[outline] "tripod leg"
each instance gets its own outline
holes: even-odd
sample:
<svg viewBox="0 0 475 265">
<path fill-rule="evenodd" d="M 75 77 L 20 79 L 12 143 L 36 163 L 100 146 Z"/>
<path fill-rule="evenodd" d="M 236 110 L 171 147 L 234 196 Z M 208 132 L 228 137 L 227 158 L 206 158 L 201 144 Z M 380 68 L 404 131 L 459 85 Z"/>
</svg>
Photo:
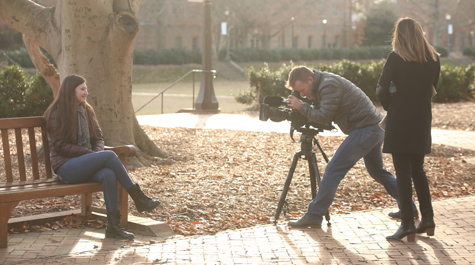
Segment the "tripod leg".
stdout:
<svg viewBox="0 0 475 265">
<path fill-rule="evenodd" d="M 312 191 L 312 198 L 313 200 L 316 196 L 316 187 L 315 182 L 318 182 L 319 185 L 321 180 L 317 162 L 316 156 L 314 152 L 313 151 L 308 159 L 309 166 L 310 176 Z M 327 226 L 331 226 L 330 219 L 329 211 L 327 210 L 325 214 L 325 218 L 327 222 Z"/>
<path fill-rule="evenodd" d="M 282 209 L 284 205 L 286 196 L 297 164 L 298 160 L 300 156 L 300 152 L 298 152 L 294 155 L 291 166 L 289 170 L 285 184 L 278 204 L 274 218 L 274 225 L 276 225 L 281 213 Z"/>
</svg>

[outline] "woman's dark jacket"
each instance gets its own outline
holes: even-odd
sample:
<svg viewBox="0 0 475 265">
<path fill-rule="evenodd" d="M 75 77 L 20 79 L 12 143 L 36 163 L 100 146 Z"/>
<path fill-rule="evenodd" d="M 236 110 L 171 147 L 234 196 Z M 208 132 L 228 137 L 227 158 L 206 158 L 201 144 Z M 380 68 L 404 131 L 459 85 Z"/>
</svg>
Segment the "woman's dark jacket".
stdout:
<svg viewBox="0 0 475 265">
<path fill-rule="evenodd" d="M 424 63 L 410 62 L 406 62 L 398 55 L 394 52 L 391 52 L 388 57 L 379 80 L 376 92 L 378 98 L 383 107 L 387 112 L 387 120 L 383 150 L 384 153 L 403 154 L 427 154 L 431 152 L 431 124 L 432 116 L 431 109 L 432 87 L 437 88 L 440 71 L 440 62 L 438 58 L 435 62 L 431 60 Z M 397 86 L 397 91 L 392 97 L 389 92 L 389 88 L 391 81 Z"/>
<path fill-rule="evenodd" d="M 59 168 L 66 162 L 72 158 L 81 156 L 85 154 L 96 152 L 104 150 L 104 142 L 102 136 L 102 132 L 98 123 L 95 124 L 96 130 L 101 137 L 97 137 L 92 135 L 90 140 L 92 149 L 89 149 L 78 145 L 65 139 L 61 135 L 57 135 L 54 131 L 55 130 L 57 121 L 56 118 L 57 114 L 55 110 L 51 115 L 50 121 L 47 122 L 48 126 L 48 133 L 51 141 L 52 149 L 50 154 L 51 160 L 52 170 L 56 173 Z"/>
<path fill-rule="evenodd" d="M 314 80 L 312 86 L 312 92 L 314 96 L 313 107 L 305 103 L 300 105 L 299 112 L 311 121 L 322 124 L 329 124 L 333 122 L 337 124 L 343 133 L 347 134 L 352 130 L 378 124 L 383 117 L 373 104 L 366 94 L 354 84 L 348 80 L 336 74 L 325 72 L 314 71 Z"/>
</svg>

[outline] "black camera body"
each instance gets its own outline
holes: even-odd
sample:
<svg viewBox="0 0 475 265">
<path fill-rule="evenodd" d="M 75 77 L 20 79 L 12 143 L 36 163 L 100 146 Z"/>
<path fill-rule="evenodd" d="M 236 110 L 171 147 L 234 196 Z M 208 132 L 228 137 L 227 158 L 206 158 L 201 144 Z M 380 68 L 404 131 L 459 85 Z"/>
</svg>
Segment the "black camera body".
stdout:
<svg viewBox="0 0 475 265">
<path fill-rule="evenodd" d="M 325 125 L 309 121 L 307 118 L 298 111 L 288 106 L 286 99 L 282 97 L 278 96 L 266 96 L 263 103 L 260 105 L 259 120 L 263 121 L 267 121 L 269 119 L 274 122 L 280 122 L 286 120 L 290 121 L 292 128 L 299 131 L 299 128 L 310 128 L 310 126 L 319 131 L 328 130 L 332 130 L 336 128 L 330 124 Z M 306 99 L 302 98 L 299 92 L 293 90 L 291 94 L 292 95 L 306 102 Z"/>
</svg>

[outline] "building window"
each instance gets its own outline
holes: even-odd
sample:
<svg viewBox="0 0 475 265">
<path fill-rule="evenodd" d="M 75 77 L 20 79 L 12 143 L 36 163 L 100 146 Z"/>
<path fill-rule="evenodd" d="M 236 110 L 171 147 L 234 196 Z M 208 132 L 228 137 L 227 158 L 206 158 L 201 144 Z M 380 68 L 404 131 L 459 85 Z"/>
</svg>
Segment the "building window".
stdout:
<svg viewBox="0 0 475 265">
<path fill-rule="evenodd" d="M 313 36 L 308 36 L 308 41 L 307 48 L 310 48 L 308 49 L 312 48 L 312 42 Z"/>
<path fill-rule="evenodd" d="M 292 39 L 292 48 L 297 48 L 298 46 L 298 36 L 294 36 Z"/>
<path fill-rule="evenodd" d="M 198 48 L 198 37 L 193 37 L 192 40 L 192 48 L 193 50 L 197 50 Z"/>
<path fill-rule="evenodd" d="M 182 48 L 182 38 L 181 36 L 177 36 L 175 39 L 175 48 Z"/>
</svg>

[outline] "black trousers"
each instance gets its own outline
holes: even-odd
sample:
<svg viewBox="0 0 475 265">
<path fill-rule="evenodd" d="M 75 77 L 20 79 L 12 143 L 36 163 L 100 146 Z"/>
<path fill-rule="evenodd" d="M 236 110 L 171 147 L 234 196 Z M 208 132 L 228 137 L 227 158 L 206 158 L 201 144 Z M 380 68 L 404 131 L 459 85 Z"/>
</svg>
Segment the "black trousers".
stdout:
<svg viewBox="0 0 475 265">
<path fill-rule="evenodd" d="M 414 217 L 413 215 L 412 200 L 412 182 L 413 182 L 419 202 L 419 210 L 420 208 L 422 218 L 427 218 L 431 219 L 434 215 L 431 200 L 430 190 L 426 174 L 423 167 L 425 155 L 423 155 L 392 154 L 394 166 L 396 171 L 397 178 L 397 182 L 401 214 L 402 221 L 412 221 Z"/>
</svg>

